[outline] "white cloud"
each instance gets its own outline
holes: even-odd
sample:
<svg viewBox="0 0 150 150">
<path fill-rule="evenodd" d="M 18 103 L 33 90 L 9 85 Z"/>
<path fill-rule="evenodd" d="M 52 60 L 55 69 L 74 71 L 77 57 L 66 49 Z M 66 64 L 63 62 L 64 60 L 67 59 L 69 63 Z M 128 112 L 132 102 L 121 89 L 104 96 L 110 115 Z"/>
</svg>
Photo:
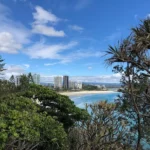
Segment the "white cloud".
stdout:
<svg viewBox="0 0 150 150">
<path fill-rule="evenodd" d="M 87 68 L 90 70 L 93 68 L 90 66 Z"/>
<path fill-rule="evenodd" d="M 26 70 L 31 66 L 29 64 L 17 65 L 11 64 L 7 65 L 9 64 L 5 65 L 5 69 L 7 70 L 3 71 L 3 77 L 6 77 L 4 78 L 9 79 L 11 75 L 18 76 L 16 75 L 21 75 L 26 73 Z"/>
<path fill-rule="evenodd" d="M 32 58 L 38 58 L 47 59 L 45 58 L 53 59 L 62 60 L 62 55 L 60 54 L 61 52 L 72 48 L 78 44 L 77 42 L 71 42 L 67 44 L 50 45 L 48 45 L 43 42 L 39 43 L 38 43 L 34 45 L 33 45 L 30 47 L 26 49 L 25 53 L 31 57 Z"/>
<path fill-rule="evenodd" d="M 0 52 L 11 53 L 15 53 L 22 48 L 23 44 L 26 44 L 30 42 L 29 38 L 30 36 L 30 31 L 19 22 L 11 20 L 10 17 L 11 12 L 9 8 L 1 4 L 0 5 L 0 37 Z"/>
<path fill-rule="evenodd" d="M 69 78 L 72 80 L 73 80 L 81 82 L 92 82 L 107 83 L 119 83 L 121 78 L 121 74 L 117 73 L 119 74 L 106 75 L 98 76 L 74 76 Z"/>
<path fill-rule="evenodd" d="M 25 49 L 24 52 L 26 54 L 31 58 L 34 59 L 46 59 L 57 60 L 58 62 L 51 63 L 47 63 L 43 65 L 47 66 L 59 64 L 65 64 L 76 60 L 93 57 L 101 57 L 103 54 L 103 52 L 94 50 L 92 49 L 86 49 L 76 50 L 75 47 L 78 43 L 78 42 L 73 41 L 67 44 L 59 44 L 51 45 L 47 44 L 43 41 L 36 43 L 33 45 Z"/>
<path fill-rule="evenodd" d="M 69 25 L 69 28 L 76 31 L 81 32 L 85 29 L 81 27 L 76 25 Z"/>
<path fill-rule="evenodd" d="M 58 76 L 57 75 L 45 76 L 47 75 L 42 75 L 40 76 L 41 78 L 41 82 L 46 83 L 53 83 L 54 81 L 54 76 Z"/>
<path fill-rule="evenodd" d="M 80 50 L 76 50 L 70 53 L 69 53 L 63 57 L 63 60 L 67 62 L 71 62 L 75 60 L 88 58 L 93 57 L 100 57 L 105 54 L 102 53 L 104 52 L 98 51 L 96 52 L 95 50 L 91 49 L 85 49 L 87 50 L 82 49 Z"/>
<path fill-rule="evenodd" d="M 30 68 L 30 65 L 29 64 L 25 64 L 23 65 L 27 68 L 26 69 Z"/>
<path fill-rule="evenodd" d="M 61 19 L 56 16 L 49 11 L 47 11 L 41 7 L 40 6 L 36 6 L 35 8 L 36 12 L 34 14 L 33 12 L 33 17 L 35 21 L 33 22 L 32 26 L 33 30 L 32 28 L 33 33 L 41 34 L 47 36 L 60 37 L 64 37 L 65 35 L 64 31 L 60 30 L 58 31 L 53 27 L 51 26 L 59 22 Z M 49 22 L 51 25 L 50 27 L 48 24 Z"/>
<path fill-rule="evenodd" d="M 86 7 L 90 4 L 91 0 L 78 0 L 76 6 L 75 4 L 75 9 L 78 10 L 80 10 Z"/>
<path fill-rule="evenodd" d="M 44 66 L 52 66 L 57 64 L 59 63 L 48 63 L 44 64 Z"/>
<path fill-rule="evenodd" d="M 60 37 L 64 37 L 65 35 L 64 31 L 60 30 L 60 31 L 55 30 L 53 27 L 49 27 L 45 25 L 38 24 L 34 25 L 32 32 L 33 31 L 35 33 L 42 34 L 48 36 Z"/>
<path fill-rule="evenodd" d="M 47 11 L 41 7 L 39 6 L 37 6 L 35 7 L 36 11 L 37 12 L 33 13 L 34 20 L 35 18 L 35 23 L 40 24 L 44 24 L 49 22 L 54 23 L 58 23 L 56 22 L 60 21 L 60 19 L 49 11 Z"/>
<path fill-rule="evenodd" d="M 22 47 L 20 43 L 17 43 L 17 41 L 15 41 L 13 35 L 11 33 L 7 32 L 0 32 L 0 50 L 1 52 L 12 53 L 17 53 L 17 50 L 20 49 L 22 48 L 20 47 Z"/>
<path fill-rule="evenodd" d="M 145 17 L 149 19 L 150 18 L 150 14 L 146 14 L 148 15 Z"/>
<path fill-rule="evenodd" d="M 23 66 L 17 65 L 6 65 L 5 69 L 6 68 L 5 72 L 4 70 L 4 75 L 6 79 L 9 79 L 11 75 L 15 75 L 14 76 L 23 74 L 24 72 L 25 74 L 25 70 Z"/>
<path fill-rule="evenodd" d="M 73 53 L 73 57 L 78 58 L 84 57 L 82 58 L 86 57 L 84 58 L 89 57 L 99 57 L 103 55 L 103 53 L 102 52 L 90 49 L 86 49 L 88 50 L 79 50 Z"/>
</svg>

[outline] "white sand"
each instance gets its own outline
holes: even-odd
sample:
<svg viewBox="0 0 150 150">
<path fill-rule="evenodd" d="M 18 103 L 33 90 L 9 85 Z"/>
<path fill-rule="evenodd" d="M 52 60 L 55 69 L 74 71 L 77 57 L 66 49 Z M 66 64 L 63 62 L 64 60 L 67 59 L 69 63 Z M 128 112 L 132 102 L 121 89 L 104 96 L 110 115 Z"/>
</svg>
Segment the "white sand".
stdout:
<svg viewBox="0 0 150 150">
<path fill-rule="evenodd" d="M 90 94 L 103 94 L 112 93 L 116 93 L 113 91 L 78 91 L 76 92 L 60 92 L 58 93 L 63 95 L 70 96 L 76 96 Z"/>
</svg>

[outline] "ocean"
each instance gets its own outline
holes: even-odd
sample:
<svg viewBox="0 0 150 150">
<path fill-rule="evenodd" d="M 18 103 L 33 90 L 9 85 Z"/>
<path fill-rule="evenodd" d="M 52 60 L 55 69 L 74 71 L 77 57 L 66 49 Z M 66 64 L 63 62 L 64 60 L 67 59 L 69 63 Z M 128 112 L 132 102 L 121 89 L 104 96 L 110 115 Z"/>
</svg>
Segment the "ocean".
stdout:
<svg viewBox="0 0 150 150">
<path fill-rule="evenodd" d="M 118 94 L 119 96 L 120 94 L 119 92 L 115 92 L 113 93 L 97 94 L 91 94 L 74 96 L 70 96 L 70 98 L 73 102 L 74 100 L 75 105 L 80 108 L 85 108 L 85 104 L 89 104 L 94 103 L 101 101 L 107 100 L 109 102 L 114 102 L 115 98 L 117 98 Z"/>
<path fill-rule="evenodd" d="M 74 101 L 75 105 L 80 108 L 85 108 L 85 104 L 87 103 L 88 104 L 95 103 L 103 100 L 107 100 L 109 102 L 114 102 L 114 101 L 117 97 L 117 96 L 121 94 L 122 93 L 116 92 L 112 93 L 98 94 L 91 94 L 76 96 L 69 96 L 72 101 Z M 150 145 L 143 139 L 141 142 L 144 146 L 144 148 L 145 150 L 148 149 L 146 150 L 150 149 Z"/>
</svg>

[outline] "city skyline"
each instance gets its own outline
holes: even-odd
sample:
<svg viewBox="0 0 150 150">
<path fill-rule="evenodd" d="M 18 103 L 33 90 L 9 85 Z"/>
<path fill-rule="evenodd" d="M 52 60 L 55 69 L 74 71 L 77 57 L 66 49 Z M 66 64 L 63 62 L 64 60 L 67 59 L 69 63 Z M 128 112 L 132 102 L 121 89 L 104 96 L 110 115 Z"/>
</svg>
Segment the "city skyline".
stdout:
<svg viewBox="0 0 150 150">
<path fill-rule="evenodd" d="M 112 83 L 119 82 L 121 75 L 112 73 L 112 67 L 107 67 L 105 63 L 106 56 L 104 52 L 108 49 L 108 45 L 117 45 L 118 41 L 124 39 L 130 32 L 131 27 L 136 26 L 140 23 L 140 20 L 150 16 L 149 6 L 150 2 L 146 0 L 144 3 L 139 0 L 134 0 L 131 2 L 128 0 L 123 2 L 119 0 L 111 1 L 107 0 L 102 2 L 98 0 L 93 1 L 91 0 L 79 0 L 75 1 L 71 0 L 70 1 L 64 0 L 48 0 L 37 1 L 21 0 L 8 0 L 10 1 L 0 0 L 0 54 L 6 63 L 5 68 L 6 68 L 5 75 L 7 79 L 13 74 L 18 75 L 25 73 L 32 72 L 39 74 L 43 78 L 50 78 L 54 76 L 67 74 L 69 76 L 77 76 L 78 80 L 86 81 L 88 75 L 90 80 L 98 82 L 99 80 L 103 80 L 102 82 Z M 136 7 L 132 4 L 136 3 Z"/>
<path fill-rule="evenodd" d="M 82 82 L 88 82 L 103 83 L 120 83 L 120 81 L 121 75 L 119 74 L 113 74 L 115 75 L 101 76 L 69 76 L 69 77 L 71 81 Z M 60 75 L 55 75 L 51 76 L 41 76 L 41 82 L 44 83 L 55 83 L 53 82 L 55 77 L 60 76 L 58 77 L 63 77 L 63 74 L 62 76 Z M 108 82 L 108 81 L 111 77 L 111 81 Z"/>
<path fill-rule="evenodd" d="M 54 85 L 54 88 L 57 89 L 67 89 L 65 90 L 72 89 L 82 89 L 82 82 L 81 82 L 70 80 L 70 77 L 66 75 L 62 76 L 55 76 L 53 81 Z"/>
<path fill-rule="evenodd" d="M 100 83 L 120 83 L 120 81 L 121 75 L 119 74 L 115 74 L 111 76 L 107 75 L 109 76 L 69 76 L 70 80 L 72 81 L 79 82 Z M 39 73 L 40 79 L 40 83 L 54 83 L 54 78 L 57 77 L 62 77 L 63 79 L 63 75 L 59 75 L 47 76 L 41 76 Z M 1 79 L 5 79 L 9 80 L 10 78 L 11 77 L 7 78 L 3 78 L 5 77 L 2 75 L 1 76 L 0 75 Z M 23 75 L 23 73 L 18 75 L 11 74 L 14 75 L 16 77 L 22 75 Z M 112 79 L 111 82 L 107 82 L 110 78 Z M 33 75 L 36 74 L 31 72 L 32 76 Z M 24 74 L 27 75 L 28 75 L 28 73 Z"/>
</svg>

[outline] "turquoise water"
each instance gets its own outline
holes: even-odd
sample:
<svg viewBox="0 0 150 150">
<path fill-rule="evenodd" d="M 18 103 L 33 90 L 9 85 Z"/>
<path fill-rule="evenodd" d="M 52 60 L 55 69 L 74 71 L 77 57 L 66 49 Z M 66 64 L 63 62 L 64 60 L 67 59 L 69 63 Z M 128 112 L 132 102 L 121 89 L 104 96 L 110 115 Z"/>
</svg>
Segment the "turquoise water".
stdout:
<svg viewBox="0 0 150 150">
<path fill-rule="evenodd" d="M 86 103 L 88 104 L 93 103 L 95 103 L 99 101 L 106 100 L 109 102 L 113 102 L 118 95 L 120 95 L 120 94 L 119 92 L 116 92 L 112 93 L 98 94 L 91 94 L 76 96 L 70 96 L 70 99 L 73 100 L 77 107 L 82 108 L 84 108 Z"/>
<path fill-rule="evenodd" d="M 88 103 L 88 104 L 95 103 L 99 101 L 106 100 L 109 102 L 114 102 L 114 101 L 117 97 L 117 96 L 121 94 L 122 93 L 116 92 L 112 93 L 98 94 L 90 94 L 78 96 L 70 96 L 70 99 L 73 100 L 77 107 L 81 108 L 85 108 L 85 104 Z M 144 140 L 141 142 L 144 146 L 144 150 L 150 150 L 150 145 Z"/>
</svg>

